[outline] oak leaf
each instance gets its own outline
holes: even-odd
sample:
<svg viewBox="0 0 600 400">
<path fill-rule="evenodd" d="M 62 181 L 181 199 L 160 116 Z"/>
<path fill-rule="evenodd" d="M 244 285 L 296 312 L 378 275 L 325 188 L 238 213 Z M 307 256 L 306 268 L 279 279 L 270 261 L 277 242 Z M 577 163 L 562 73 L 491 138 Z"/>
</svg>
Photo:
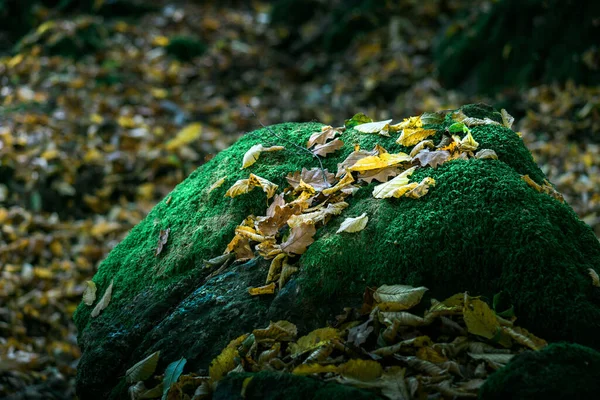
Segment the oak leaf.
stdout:
<svg viewBox="0 0 600 400">
<path fill-rule="evenodd" d="M 428 165 L 435 168 L 440 165 L 449 160 L 451 153 L 445 150 L 431 151 L 427 149 L 421 151 L 412 158 L 412 161 L 418 161 L 423 167 Z"/>
<path fill-rule="evenodd" d="M 335 180 L 334 174 L 327 171 L 327 169 L 323 170 L 319 168 L 313 168 L 309 170 L 303 168 L 301 172 L 297 171 L 292 174 L 287 175 L 286 179 L 291 186 L 295 189 L 297 188 L 301 181 L 312 186 L 317 191 L 321 191 L 332 186 Z"/>
<path fill-rule="evenodd" d="M 394 177 L 398 175 L 400 171 L 398 167 L 389 167 L 385 168 L 367 171 L 359 174 L 358 177 L 359 181 L 363 181 L 369 183 L 370 183 L 374 180 L 381 182 L 387 182 L 390 177 Z"/>
<path fill-rule="evenodd" d="M 319 156 L 326 157 L 327 155 L 336 151 L 343 147 L 344 142 L 339 139 L 335 139 L 331 141 L 324 144 L 318 145 L 311 150 L 314 154 Z"/>
<path fill-rule="evenodd" d="M 421 151 L 426 147 L 430 148 L 434 148 L 435 146 L 433 141 L 431 140 L 424 140 L 415 145 L 415 146 L 411 151 L 409 155 L 414 158 L 416 154 L 417 154 Z"/>
<path fill-rule="evenodd" d="M 325 144 L 328 140 L 333 139 L 341 132 L 341 128 L 334 128 L 331 126 L 323 126 L 320 132 L 316 132 L 312 134 L 307 142 L 306 147 L 309 149 L 315 145 L 321 145 Z"/>
<path fill-rule="evenodd" d="M 407 147 L 412 146 L 429 137 L 436 134 L 437 131 L 432 129 L 412 128 L 403 128 L 401 135 L 395 142 L 399 144 Z"/>
<path fill-rule="evenodd" d="M 299 255 L 304 253 L 309 245 L 314 242 L 313 236 L 315 235 L 316 231 L 314 224 L 304 223 L 297 226 L 292 227 L 288 239 L 280 245 L 282 251 L 288 254 L 295 254 Z"/>
<path fill-rule="evenodd" d="M 330 188 L 324 189 L 322 192 L 323 194 L 328 196 L 338 191 L 354 182 L 354 178 L 353 178 L 351 173 L 347 172 L 341 180 L 334 186 Z"/>
</svg>

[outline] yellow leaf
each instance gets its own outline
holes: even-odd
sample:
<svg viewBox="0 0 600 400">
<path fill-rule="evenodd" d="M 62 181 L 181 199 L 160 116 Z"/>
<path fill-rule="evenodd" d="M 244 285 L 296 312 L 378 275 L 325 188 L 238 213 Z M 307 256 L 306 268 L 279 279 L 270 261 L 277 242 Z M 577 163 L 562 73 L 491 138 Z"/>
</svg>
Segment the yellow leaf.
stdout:
<svg viewBox="0 0 600 400">
<path fill-rule="evenodd" d="M 345 377 L 356 379 L 362 381 L 372 381 L 382 376 L 383 372 L 383 368 L 380 363 L 372 360 L 352 359 L 347 362 L 337 367 L 337 373 Z"/>
<path fill-rule="evenodd" d="M 260 156 L 261 152 L 268 152 L 284 150 L 286 148 L 282 146 L 277 146 L 265 147 L 261 144 L 258 144 L 251 147 L 245 154 L 243 158 L 243 164 L 241 169 L 247 168 L 252 165 L 257 161 Z"/>
<path fill-rule="evenodd" d="M 329 373 L 338 371 L 336 365 L 322 365 L 314 363 L 312 364 L 302 364 L 292 370 L 292 374 L 297 375 L 306 375 L 324 373 Z"/>
<path fill-rule="evenodd" d="M 166 143 L 165 147 L 168 151 L 172 151 L 177 149 L 194 141 L 200 137 L 202 132 L 202 124 L 198 123 L 193 123 L 188 125 L 178 132 L 176 136 L 172 139 Z"/>
<path fill-rule="evenodd" d="M 422 140 L 412 149 L 409 155 L 413 158 L 421 151 L 426 147 L 431 149 L 435 147 L 434 142 L 431 140 Z"/>
<path fill-rule="evenodd" d="M 312 186 L 301 179 L 299 183 L 294 191 L 295 193 L 304 191 L 310 194 L 310 195 L 314 195 L 316 193 L 316 189 Z"/>
<path fill-rule="evenodd" d="M 387 307 L 386 311 L 397 311 L 406 310 L 411 308 L 419 303 L 423 295 L 428 289 L 422 286 L 416 288 L 406 285 L 382 285 L 372 294 L 375 301 L 379 303 L 384 303 L 393 304 L 393 307 Z"/>
<path fill-rule="evenodd" d="M 112 292 L 113 286 L 113 282 L 111 279 L 111 281 L 105 292 L 103 296 L 94 308 L 91 313 L 91 317 L 95 317 L 99 315 L 101 311 L 105 309 L 108 305 L 111 299 Z"/>
<path fill-rule="evenodd" d="M 315 211 L 297 215 L 293 215 L 288 219 L 287 223 L 292 229 L 302 224 L 316 224 L 325 220 L 328 216 L 335 215 L 339 215 L 349 204 L 345 202 L 337 202 L 339 203 L 328 204 L 326 208 L 317 209 Z"/>
<path fill-rule="evenodd" d="M 501 109 L 501 114 L 503 122 L 503 124 L 506 128 L 511 129 L 514 122 L 514 117 L 509 114 L 505 109 Z"/>
<path fill-rule="evenodd" d="M 270 266 L 266 280 L 266 284 L 270 284 L 269 283 L 274 281 L 277 274 L 280 274 L 281 269 L 282 269 L 284 259 L 288 256 L 287 255 L 282 253 L 278 255 L 271 261 L 271 262 Z"/>
<path fill-rule="evenodd" d="M 249 179 L 250 184 L 252 185 L 261 187 L 266 194 L 267 192 L 267 198 L 270 198 L 274 196 L 278 186 L 268 180 L 254 174 L 250 174 Z"/>
<path fill-rule="evenodd" d="M 500 328 L 500 326 L 495 314 L 486 303 L 478 299 L 470 298 L 466 295 L 466 300 L 463 309 L 463 318 L 470 333 L 490 339 L 494 337 Z"/>
<path fill-rule="evenodd" d="M 284 287 L 285 284 L 288 280 L 291 275 L 298 271 L 298 267 L 291 266 L 286 263 L 284 263 L 279 280 L 278 284 L 280 289 Z"/>
<path fill-rule="evenodd" d="M 344 176 L 335 186 L 323 190 L 322 193 L 328 196 L 338 191 L 354 182 L 354 178 L 352 177 L 351 173 L 347 172 Z"/>
<path fill-rule="evenodd" d="M 276 286 L 274 282 L 273 282 L 268 285 L 263 286 L 259 287 L 253 287 L 248 289 L 249 294 L 253 296 L 259 295 L 272 294 L 274 293 Z"/>
<path fill-rule="evenodd" d="M 239 353 L 237 349 L 249 335 L 245 334 L 231 341 L 228 345 L 211 363 L 209 367 L 209 375 L 213 383 L 218 381 L 236 367 L 235 357 L 239 357 Z"/>
<path fill-rule="evenodd" d="M 157 99 L 163 99 L 167 97 L 168 96 L 168 92 L 166 89 L 162 88 L 151 88 L 150 91 L 153 97 Z"/>
<path fill-rule="evenodd" d="M 427 361 L 438 364 L 448 361 L 448 358 L 431 347 L 427 346 L 428 347 L 422 347 L 417 350 L 416 356 L 421 359 Z"/>
<path fill-rule="evenodd" d="M 592 280 L 592 282 L 593 286 L 598 287 L 600 287 L 600 278 L 598 274 L 594 269 L 590 268 L 589 267 L 588 272 Z"/>
<path fill-rule="evenodd" d="M 239 195 L 248 193 L 248 192 L 256 186 L 252 185 L 251 186 L 249 179 L 243 179 L 235 182 L 227 191 L 224 196 L 227 196 L 233 198 L 239 196 Z"/>
<path fill-rule="evenodd" d="M 366 213 L 363 213 L 361 216 L 353 218 L 346 218 L 342 223 L 336 233 L 344 232 L 353 233 L 361 231 L 365 228 L 368 222 L 368 217 Z"/>
<path fill-rule="evenodd" d="M 421 141 L 435 134 L 436 130 L 417 128 L 404 128 L 400 137 L 395 141 L 399 144 L 407 147 L 415 145 Z"/>
<path fill-rule="evenodd" d="M 430 177 L 426 177 L 412 189 L 404 194 L 405 198 L 406 197 L 417 199 L 427 194 L 430 186 L 435 186 L 435 180 Z"/>
<path fill-rule="evenodd" d="M 529 186 L 533 188 L 537 191 L 541 193 L 543 191 L 542 186 L 541 186 L 534 181 L 526 174 L 521 176 L 521 179 L 526 182 Z"/>
<path fill-rule="evenodd" d="M 222 178 L 221 178 L 211 185 L 208 190 L 208 193 L 212 192 L 212 191 L 221 186 L 222 186 L 227 178 L 227 176 L 226 176 Z"/>
<path fill-rule="evenodd" d="M 529 332 L 525 328 L 504 326 L 501 329 L 517 342 L 534 350 L 539 350 L 546 346 L 547 346 L 547 342 L 542 339 L 537 337 Z"/>
<path fill-rule="evenodd" d="M 97 289 L 95 283 L 92 281 L 86 281 L 86 288 L 83 294 L 83 302 L 87 305 L 92 305 L 96 298 L 96 291 Z"/>
<path fill-rule="evenodd" d="M 475 141 L 471 134 L 470 130 L 465 137 L 460 141 L 459 147 L 461 151 L 474 151 L 478 148 L 479 143 Z"/>
<path fill-rule="evenodd" d="M 249 178 L 236 181 L 228 190 L 224 195 L 233 198 L 242 194 L 246 194 L 255 187 L 261 187 L 266 194 L 267 192 L 267 198 L 273 197 L 278 186 L 269 181 L 254 174 L 250 174 Z"/>
<path fill-rule="evenodd" d="M 132 383 L 145 380 L 151 377 L 155 370 L 157 365 L 158 360 L 160 355 L 160 351 L 156 351 L 137 363 L 126 371 L 126 374 L 125 374 L 127 382 Z"/>
<path fill-rule="evenodd" d="M 405 171 L 401 174 L 389 181 L 385 183 L 375 186 L 373 192 L 373 196 L 376 198 L 382 198 L 399 197 L 406 192 L 406 186 L 409 182 L 409 176 L 413 173 L 416 168 L 416 166 Z"/>
<path fill-rule="evenodd" d="M 267 328 L 263 329 L 257 329 L 253 330 L 253 333 L 257 342 L 261 342 L 267 340 L 271 340 L 279 342 L 284 341 L 290 341 L 294 340 L 297 335 L 297 329 L 296 325 L 288 321 L 282 320 L 277 322 L 271 322 Z"/>
<path fill-rule="evenodd" d="M 292 356 L 296 356 L 305 352 L 313 350 L 331 341 L 331 340 L 340 338 L 340 332 L 333 328 L 328 327 L 314 330 L 308 334 L 299 338 L 296 343 L 290 343 L 289 348 Z"/>
<path fill-rule="evenodd" d="M 403 121 L 397 124 L 393 125 L 390 126 L 390 130 L 395 132 L 399 131 L 403 129 L 410 129 L 421 128 L 423 125 L 421 118 L 421 116 L 415 116 L 413 117 L 405 118 Z"/>
<path fill-rule="evenodd" d="M 397 165 L 403 162 L 407 162 L 411 160 L 410 156 L 404 153 L 391 154 L 389 153 L 384 153 L 377 156 L 370 156 L 360 159 L 353 165 L 346 170 L 348 171 L 355 172 L 353 171 L 362 172 L 372 170 L 380 169 L 388 167 Z"/>
</svg>

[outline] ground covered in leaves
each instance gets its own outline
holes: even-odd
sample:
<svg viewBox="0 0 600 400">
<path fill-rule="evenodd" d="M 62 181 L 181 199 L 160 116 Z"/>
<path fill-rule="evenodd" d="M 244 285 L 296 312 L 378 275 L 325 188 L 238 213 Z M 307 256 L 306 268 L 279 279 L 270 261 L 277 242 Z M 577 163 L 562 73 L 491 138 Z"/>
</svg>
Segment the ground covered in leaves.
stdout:
<svg viewBox="0 0 600 400">
<path fill-rule="evenodd" d="M 204 5 L 169 5 L 137 22 L 84 17 L 47 23 L 25 38 L 17 53 L 1 58 L 0 160 L 0 395 L 10 398 L 73 398 L 74 375 L 79 355 L 71 316 L 99 262 L 148 211 L 188 174 L 246 132 L 264 123 L 316 120 L 334 124 L 362 111 L 377 121 L 400 116 L 408 117 L 427 111 L 452 108 L 480 100 L 504 106 L 516 119 L 513 129 L 518 130 L 543 171 L 577 213 L 600 237 L 600 89 L 569 84 L 536 86 L 519 92 L 508 91 L 486 98 L 445 90 L 437 81 L 430 54 L 431 44 L 449 10 L 428 4 L 411 6 L 395 29 L 386 26 L 361 36 L 342 52 L 290 55 L 277 47 L 285 38 L 285 32 L 271 27 L 269 5 L 258 2 L 250 6 L 227 8 L 208 2 Z M 93 39 L 75 43 L 86 54 L 76 59 L 55 54 L 52 45 L 90 28 L 103 39 L 99 47 Z M 307 37 L 318 28 L 313 21 L 300 27 Z M 259 355 L 258 340 L 250 359 Z M 201 38 L 189 45 L 189 37 Z"/>
</svg>

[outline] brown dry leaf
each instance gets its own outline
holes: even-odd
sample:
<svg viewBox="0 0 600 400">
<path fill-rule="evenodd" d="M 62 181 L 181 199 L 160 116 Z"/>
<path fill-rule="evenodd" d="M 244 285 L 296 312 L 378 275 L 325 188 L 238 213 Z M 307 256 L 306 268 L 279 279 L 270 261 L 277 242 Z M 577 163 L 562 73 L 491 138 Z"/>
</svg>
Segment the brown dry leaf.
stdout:
<svg viewBox="0 0 600 400">
<path fill-rule="evenodd" d="M 522 175 L 521 178 L 524 181 L 531 187 L 535 189 L 537 191 L 541 193 L 543 191 L 542 187 L 530 178 L 529 175 Z"/>
<path fill-rule="evenodd" d="M 280 342 L 283 341 L 291 341 L 295 339 L 297 335 L 297 329 L 296 325 L 288 321 L 284 320 L 281 320 L 277 322 L 271 322 L 267 328 L 261 329 L 257 329 L 253 330 L 253 334 L 255 337 L 257 342 L 263 342 L 267 340 L 276 341 Z"/>
<path fill-rule="evenodd" d="M 296 193 L 302 192 L 306 192 L 310 194 L 311 196 L 315 195 L 317 191 L 316 190 L 313 186 L 301 180 L 299 184 L 294 191 Z"/>
<path fill-rule="evenodd" d="M 434 186 L 436 183 L 434 179 L 430 177 L 426 177 L 412 189 L 404 194 L 405 197 L 416 199 L 421 197 L 428 193 L 429 187 Z"/>
<path fill-rule="evenodd" d="M 103 310 L 107 307 L 110 302 L 112 293 L 113 285 L 113 281 L 112 279 L 104 294 L 92 311 L 91 313 L 91 317 L 97 317 L 100 313 Z"/>
<path fill-rule="evenodd" d="M 168 240 L 170 232 L 170 228 L 165 229 L 167 230 L 160 230 L 158 242 L 155 254 L 157 256 L 161 253 Z"/>
<path fill-rule="evenodd" d="M 264 286 L 258 287 L 252 287 L 248 289 L 249 294 L 253 296 L 259 295 L 272 294 L 274 293 L 276 286 L 274 282 Z"/>
<path fill-rule="evenodd" d="M 416 155 L 412 159 L 412 161 L 418 161 L 422 167 L 429 165 L 434 168 L 442 164 L 447 161 L 450 157 L 450 152 L 443 150 L 431 151 L 426 149 L 421 151 Z"/>
<path fill-rule="evenodd" d="M 431 140 L 424 140 L 415 145 L 415 146 L 411 151 L 409 155 L 410 157 L 414 158 L 416 154 L 425 149 L 425 147 L 430 148 L 430 149 L 435 147 L 434 142 Z"/>
<path fill-rule="evenodd" d="M 330 188 L 326 189 L 325 188 L 322 192 L 323 194 L 328 196 L 338 191 L 354 182 L 354 178 L 353 178 L 351 173 L 347 172 L 341 180 L 334 186 Z"/>
<path fill-rule="evenodd" d="M 286 148 L 283 146 L 275 146 L 265 147 L 261 144 L 258 144 L 251 147 L 245 154 L 243 158 L 243 164 L 241 168 L 242 169 L 246 168 L 252 165 L 257 161 L 260 156 L 261 152 L 267 152 L 280 151 Z"/>
<path fill-rule="evenodd" d="M 319 168 L 313 168 L 309 170 L 303 168 L 301 172 L 296 172 L 292 174 L 288 174 L 286 178 L 289 184 L 295 189 L 297 188 L 301 181 L 312 186 L 315 190 L 320 192 L 324 189 L 331 187 L 335 181 L 335 177 L 334 174 L 330 173 L 325 169 L 324 171 Z M 325 172 L 325 179 L 322 177 L 324 176 L 323 172 Z"/>
<path fill-rule="evenodd" d="M 254 229 L 248 226 L 240 225 L 235 228 L 235 232 L 236 236 L 240 236 L 240 237 L 249 239 L 250 240 L 258 242 L 262 242 L 266 240 L 266 237 L 265 237 L 261 235 Z"/>
<path fill-rule="evenodd" d="M 91 306 L 95 300 L 96 298 L 96 289 L 97 291 L 96 284 L 92 281 L 86 281 L 86 288 L 83 294 L 83 301 L 86 305 Z"/>
<path fill-rule="evenodd" d="M 258 217 L 256 226 L 259 233 L 266 236 L 274 236 L 288 221 L 290 217 L 301 212 L 301 208 L 299 204 L 289 204 L 282 206 L 276 205 L 273 211 L 266 213 L 273 215 L 268 217 Z"/>
<path fill-rule="evenodd" d="M 482 149 L 475 153 L 475 158 L 482 159 L 498 159 L 498 157 L 494 150 L 490 149 Z"/>
<path fill-rule="evenodd" d="M 343 147 L 344 142 L 339 139 L 335 139 L 331 141 L 323 144 L 315 146 L 311 151 L 315 154 L 322 157 L 326 157 L 327 155 L 336 151 Z"/>
<path fill-rule="evenodd" d="M 411 160 L 410 156 L 404 153 L 391 154 L 389 153 L 384 153 L 377 156 L 370 156 L 363 158 L 359 160 L 352 166 L 346 169 L 347 171 L 354 172 L 363 172 L 367 171 L 380 169 L 398 165 L 403 162 L 407 162 Z"/>
<path fill-rule="evenodd" d="M 600 277 L 596 271 L 594 269 L 590 268 L 589 267 L 588 272 L 592 280 L 592 282 L 593 286 L 598 287 L 600 287 Z"/>
<path fill-rule="evenodd" d="M 292 227 L 288 239 L 280 245 L 282 251 L 288 254 L 295 254 L 299 255 L 304 253 L 307 247 L 314 242 L 313 236 L 315 235 L 316 231 L 314 224 L 308 223 L 304 223 L 297 226 Z"/>
<path fill-rule="evenodd" d="M 336 135 L 340 134 L 343 130 L 340 128 L 334 128 L 331 126 L 323 126 L 320 132 L 316 132 L 312 134 L 307 142 L 306 148 L 310 148 L 309 149 L 315 145 L 322 145 L 326 143 L 329 139 L 334 139 Z"/>
<path fill-rule="evenodd" d="M 234 237 L 227 246 L 225 253 L 226 254 L 233 252 L 238 260 L 241 259 L 246 259 L 254 257 L 254 254 L 249 244 L 249 240 L 239 235 L 235 235 Z"/>
<path fill-rule="evenodd" d="M 359 174 L 358 176 L 358 180 L 370 183 L 374 180 L 381 182 L 387 182 L 390 177 L 394 177 L 398 175 L 400 171 L 398 167 L 389 167 L 385 168 L 367 171 Z"/>
<path fill-rule="evenodd" d="M 399 144 L 407 147 L 415 145 L 421 141 L 427 138 L 436 134 L 436 130 L 431 129 L 413 128 L 403 128 L 401 135 L 395 142 Z"/>
<path fill-rule="evenodd" d="M 227 178 L 227 176 L 226 176 L 222 178 L 221 178 L 211 185 L 208 190 L 208 193 L 212 192 L 212 191 L 221 186 L 222 186 Z"/>
</svg>

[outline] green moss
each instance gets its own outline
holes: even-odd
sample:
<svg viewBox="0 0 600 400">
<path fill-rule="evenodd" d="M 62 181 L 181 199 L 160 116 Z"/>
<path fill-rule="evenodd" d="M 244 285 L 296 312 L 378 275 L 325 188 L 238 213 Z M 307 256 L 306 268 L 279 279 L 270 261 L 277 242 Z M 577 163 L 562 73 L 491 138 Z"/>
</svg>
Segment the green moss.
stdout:
<svg viewBox="0 0 600 400">
<path fill-rule="evenodd" d="M 170 38 L 169 43 L 165 48 L 166 53 L 182 61 L 188 61 L 197 56 L 201 55 L 206 51 L 207 47 L 205 43 L 195 38 L 186 36 L 177 36 Z"/>
<path fill-rule="evenodd" d="M 252 400 L 273 400 L 285 398 L 287 400 L 323 399 L 334 400 L 340 400 L 355 399 L 359 400 L 376 399 L 382 399 L 373 392 L 333 383 L 328 383 L 311 378 L 276 372 L 263 371 L 258 373 L 231 373 L 224 380 L 220 382 L 213 397 L 214 400 L 239 400 L 243 399 Z M 246 378 L 251 378 L 246 387 L 244 396 L 241 395 L 243 383 Z"/>
<path fill-rule="evenodd" d="M 557 343 L 551 345 L 540 351 L 534 352 L 529 351 L 516 357 L 505 367 L 501 369 L 488 378 L 480 391 L 479 398 L 483 400 L 497 400 L 511 399 L 515 400 L 578 399 L 588 399 L 597 398 L 600 391 L 600 353 L 589 348 L 575 344 Z"/>
</svg>

